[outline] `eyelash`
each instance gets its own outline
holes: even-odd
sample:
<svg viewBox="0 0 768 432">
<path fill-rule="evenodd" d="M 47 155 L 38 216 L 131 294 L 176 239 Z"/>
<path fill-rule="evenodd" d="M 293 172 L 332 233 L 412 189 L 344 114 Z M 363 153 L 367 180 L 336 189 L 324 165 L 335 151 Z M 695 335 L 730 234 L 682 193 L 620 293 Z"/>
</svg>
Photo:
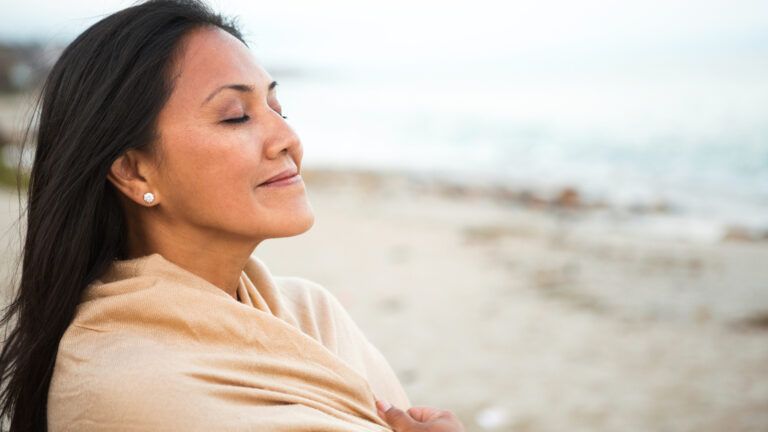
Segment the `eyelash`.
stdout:
<svg viewBox="0 0 768 432">
<path fill-rule="evenodd" d="M 244 117 L 234 118 L 223 120 L 224 123 L 236 124 L 245 122 L 250 119 L 250 117 L 246 115 L 242 116 Z"/>
<path fill-rule="evenodd" d="M 235 124 L 243 123 L 249 120 L 251 116 L 245 115 L 244 116 L 237 118 L 235 118 L 223 120 L 224 123 Z M 288 117 L 284 115 L 280 114 L 283 119 L 287 119 Z"/>
</svg>

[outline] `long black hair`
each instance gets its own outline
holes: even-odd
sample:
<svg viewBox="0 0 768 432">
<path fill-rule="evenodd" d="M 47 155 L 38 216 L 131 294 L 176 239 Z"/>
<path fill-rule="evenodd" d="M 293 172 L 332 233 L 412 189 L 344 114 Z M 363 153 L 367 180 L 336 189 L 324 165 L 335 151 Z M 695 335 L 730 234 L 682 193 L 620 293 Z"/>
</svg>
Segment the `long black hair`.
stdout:
<svg viewBox="0 0 768 432">
<path fill-rule="evenodd" d="M 222 28 L 247 45 L 234 20 L 213 12 L 202 2 L 195 0 L 150 0 L 108 15 L 87 29 L 65 48 L 44 82 L 36 111 L 39 116 L 36 132 L 34 160 L 30 174 L 25 212 L 27 224 L 21 254 L 21 275 L 12 300 L 3 312 L 0 324 L 7 326 L 0 357 L 0 427 L 8 420 L 11 431 L 45 431 L 47 426 L 47 397 L 60 339 L 74 317 L 83 289 L 102 274 L 113 260 L 125 257 L 126 226 L 116 189 L 106 178 L 112 162 L 128 149 L 143 148 L 156 156 L 157 117 L 173 89 L 173 66 L 183 37 L 194 29 L 206 26 Z"/>
</svg>

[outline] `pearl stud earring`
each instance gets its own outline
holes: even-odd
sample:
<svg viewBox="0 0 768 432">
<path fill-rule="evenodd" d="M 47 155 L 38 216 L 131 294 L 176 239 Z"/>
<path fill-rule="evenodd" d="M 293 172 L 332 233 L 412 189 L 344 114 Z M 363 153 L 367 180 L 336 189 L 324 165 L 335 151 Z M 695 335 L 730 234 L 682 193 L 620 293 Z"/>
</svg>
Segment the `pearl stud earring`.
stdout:
<svg viewBox="0 0 768 432">
<path fill-rule="evenodd" d="M 154 196 L 151 192 L 146 192 L 143 197 L 144 201 L 148 204 L 150 204 L 154 201 L 155 197 Z"/>
</svg>

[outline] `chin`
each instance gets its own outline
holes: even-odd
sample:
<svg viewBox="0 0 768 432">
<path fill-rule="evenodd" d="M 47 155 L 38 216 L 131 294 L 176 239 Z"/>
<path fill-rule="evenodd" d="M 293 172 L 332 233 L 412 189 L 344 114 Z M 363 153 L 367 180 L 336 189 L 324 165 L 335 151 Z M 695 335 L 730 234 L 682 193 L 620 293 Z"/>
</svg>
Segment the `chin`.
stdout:
<svg viewBox="0 0 768 432">
<path fill-rule="evenodd" d="M 300 214 L 295 213 L 285 219 L 276 230 L 274 237 L 290 237 L 298 235 L 308 231 L 314 224 L 315 218 L 314 214 L 309 207 L 308 209 Z"/>
</svg>

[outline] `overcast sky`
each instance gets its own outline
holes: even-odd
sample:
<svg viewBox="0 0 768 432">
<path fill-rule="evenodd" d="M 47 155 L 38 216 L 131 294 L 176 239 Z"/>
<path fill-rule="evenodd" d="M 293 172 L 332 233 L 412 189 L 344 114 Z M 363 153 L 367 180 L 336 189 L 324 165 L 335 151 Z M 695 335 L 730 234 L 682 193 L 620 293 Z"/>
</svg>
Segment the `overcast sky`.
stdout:
<svg viewBox="0 0 768 432">
<path fill-rule="evenodd" d="M 419 58 L 425 54 L 447 57 L 456 53 L 479 59 L 523 55 L 621 55 L 629 53 L 633 56 L 650 54 L 733 55 L 764 53 L 768 50 L 768 0 L 688 0 L 600 1 L 594 0 L 476 1 L 391 0 L 384 2 L 341 0 L 283 0 L 267 2 L 248 0 L 210 0 L 209 4 L 219 11 L 239 17 L 243 28 L 255 47 L 269 57 L 291 56 L 287 49 L 300 56 L 314 55 L 319 58 L 342 52 L 364 58 L 388 50 L 395 50 L 405 58 Z M 130 5 L 134 1 L 114 0 L 20 1 L 2 0 L 2 16 L 0 20 L 0 39 L 31 39 L 66 42 L 104 15 Z"/>
</svg>

